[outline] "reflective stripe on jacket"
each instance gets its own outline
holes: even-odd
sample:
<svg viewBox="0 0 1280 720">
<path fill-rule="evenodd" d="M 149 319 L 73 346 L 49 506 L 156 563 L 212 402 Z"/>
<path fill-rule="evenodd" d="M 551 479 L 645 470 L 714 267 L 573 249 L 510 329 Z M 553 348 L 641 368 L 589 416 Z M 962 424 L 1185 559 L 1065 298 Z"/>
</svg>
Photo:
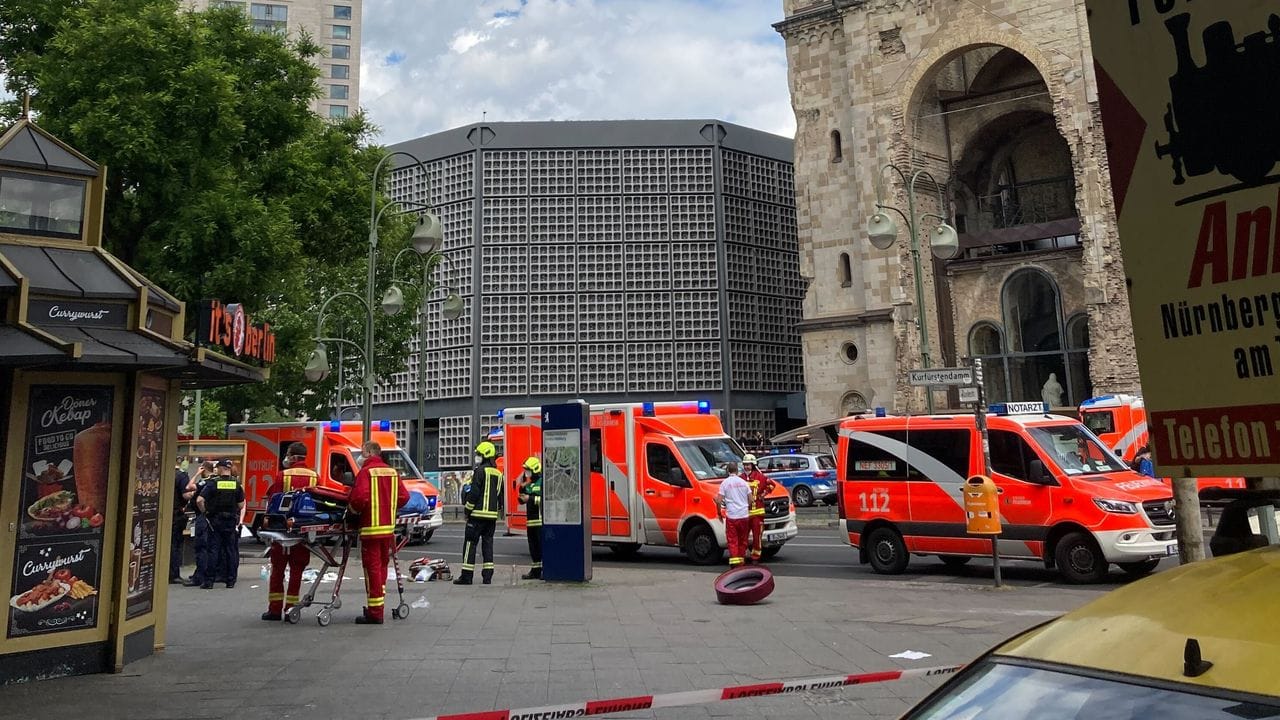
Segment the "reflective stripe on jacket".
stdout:
<svg viewBox="0 0 1280 720">
<path fill-rule="evenodd" d="M 319 478 L 318 474 L 314 471 L 306 468 L 290 468 L 285 470 L 283 474 L 284 478 L 283 484 L 285 491 L 299 490 L 314 487 L 318 484 Z"/>
<path fill-rule="evenodd" d="M 487 462 L 477 467 L 473 474 L 471 485 L 464 507 L 470 511 L 471 517 L 482 519 L 498 519 L 503 483 L 502 472 Z M 483 478 L 477 477 L 483 472 Z"/>
</svg>

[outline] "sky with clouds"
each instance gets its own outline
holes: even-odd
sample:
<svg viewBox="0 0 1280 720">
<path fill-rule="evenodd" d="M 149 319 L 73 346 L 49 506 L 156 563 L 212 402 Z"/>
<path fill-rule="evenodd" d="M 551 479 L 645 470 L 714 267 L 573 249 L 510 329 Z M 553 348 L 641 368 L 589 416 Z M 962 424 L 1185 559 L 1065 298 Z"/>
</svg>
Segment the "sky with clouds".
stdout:
<svg viewBox="0 0 1280 720">
<path fill-rule="evenodd" d="M 791 137 L 795 126 L 788 93 L 784 44 L 771 25 L 782 18 L 782 0 L 364 0 L 360 103 L 383 133 L 376 140 L 386 145 L 478 121 L 484 112 L 489 121 L 550 120 L 716 118 Z"/>
</svg>

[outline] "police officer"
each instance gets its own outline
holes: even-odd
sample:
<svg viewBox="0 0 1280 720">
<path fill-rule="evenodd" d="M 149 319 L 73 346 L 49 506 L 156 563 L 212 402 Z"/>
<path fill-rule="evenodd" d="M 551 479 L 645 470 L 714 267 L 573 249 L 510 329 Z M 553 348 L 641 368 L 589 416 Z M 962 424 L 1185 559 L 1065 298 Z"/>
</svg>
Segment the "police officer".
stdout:
<svg viewBox="0 0 1280 720">
<path fill-rule="evenodd" d="M 482 580 L 483 584 L 491 584 L 494 571 L 493 554 L 493 540 L 500 507 L 503 482 L 502 474 L 495 465 L 496 445 L 486 440 L 480 442 L 475 449 L 475 464 L 470 485 L 464 496 L 464 510 L 467 520 L 465 528 L 462 571 L 454 583 L 458 585 L 472 585 L 477 543 L 482 546 L 483 559 Z"/>
<path fill-rule="evenodd" d="M 542 520 L 541 515 L 542 493 L 542 482 L 541 463 L 538 457 L 530 456 L 523 465 L 524 470 L 519 488 L 519 501 L 525 505 L 527 521 L 527 537 L 532 563 L 530 571 L 522 576 L 522 579 L 540 579 L 542 575 Z"/>
<path fill-rule="evenodd" d="M 310 558 L 310 550 L 302 543 L 296 543 L 287 549 L 278 543 L 272 543 L 269 549 L 270 571 L 268 590 L 268 610 L 260 616 L 263 621 L 278 621 L 282 619 L 284 610 L 298 603 L 303 573 Z M 320 479 L 316 472 L 306 467 L 308 449 L 302 442 L 294 442 L 287 447 L 283 475 L 268 489 L 268 499 L 279 493 L 308 489 L 317 485 Z M 287 566 L 289 574 L 288 589 L 286 594 L 284 577 Z"/>
<path fill-rule="evenodd" d="M 190 581 L 184 584 L 189 587 L 204 587 L 207 583 L 211 588 L 214 569 L 208 563 L 209 555 L 210 533 L 207 515 L 200 507 L 197 501 L 203 490 L 216 473 L 213 462 L 207 460 L 202 462 L 195 475 L 189 483 L 183 496 L 187 500 L 186 511 L 194 513 L 193 530 L 193 549 L 196 567 Z"/>
<path fill-rule="evenodd" d="M 191 483 L 190 476 L 183 470 L 181 460 L 175 467 L 175 489 L 173 503 L 173 517 L 171 525 L 171 536 L 169 578 L 169 584 L 182 584 L 181 570 L 184 550 L 184 535 L 188 520 L 185 510 L 188 498 L 185 497 Z"/>
<path fill-rule="evenodd" d="M 205 579 L 201 587 L 209 590 L 212 586 L 212 578 L 222 572 L 228 589 L 234 587 L 238 575 L 239 559 L 238 548 L 240 522 L 245 505 L 245 494 L 239 482 L 232 474 L 232 463 L 228 458 L 218 461 L 216 479 L 206 483 L 197 499 L 197 506 L 207 517 L 210 536 L 208 543 L 208 556 Z"/>
</svg>

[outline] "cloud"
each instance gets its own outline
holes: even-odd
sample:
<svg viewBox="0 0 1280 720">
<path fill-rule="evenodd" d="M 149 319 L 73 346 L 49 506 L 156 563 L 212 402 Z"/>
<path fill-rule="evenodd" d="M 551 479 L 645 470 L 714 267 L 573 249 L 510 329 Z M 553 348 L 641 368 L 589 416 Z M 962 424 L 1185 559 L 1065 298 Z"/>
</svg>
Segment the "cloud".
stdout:
<svg viewBox="0 0 1280 720">
<path fill-rule="evenodd" d="M 784 44 L 770 24 L 782 18 L 779 0 L 480 0 L 471 3 L 452 0 L 366 0 L 364 7 L 361 104 L 383 131 L 379 142 L 394 143 L 480 120 L 482 112 L 495 121 L 606 119 L 716 118 L 791 137 L 795 130 L 788 92 Z"/>
</svg>

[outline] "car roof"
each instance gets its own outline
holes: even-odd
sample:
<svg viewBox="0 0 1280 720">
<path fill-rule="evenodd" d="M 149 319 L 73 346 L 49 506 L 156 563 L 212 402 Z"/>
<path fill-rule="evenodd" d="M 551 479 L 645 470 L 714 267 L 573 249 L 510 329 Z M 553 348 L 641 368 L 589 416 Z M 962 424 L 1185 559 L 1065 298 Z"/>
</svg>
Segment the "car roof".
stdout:
<svg viewBox="0 0 1280 720">
<path fill-rule="evenodd" d="M 1280 645 L 1280 625 L 1272 615 L 1280 594 L 1280 546 L 1269 547 L 1168 570 L 1115 590 L 1074 611 L 1018 637 L 995 650 L 994 655 L 1056 663 L 1268 696 L 1280 696 L 1280 676 L 1274 668 Z M 1198 640 L 1203 659 L 1214 665 L 1198 678 L 1183 676 L 1184 649 L 1188 639 Z"/>
<path fill-rule="evenodd" d="M 971 414 L 938 414 L 928 415 L 873 417 L 850 417 L 841 423 L 841 429 L 854 431 L 863 430 L 869 431 L 907 427 L 909 421 L 911 429 L 923 429 L 934 423 L 940 428 L 973 428 L 976 424 L 976 417 Z M 1078 420 L 1067 416 L 1051 414 L 1035 413 L 1031 414 L 1002 415 L 987 414 L 988 424 L 994 427 L 1017 425 L 1029 427 L 1046 426 L 1060 426 L 1066 424 L 1079 424 Z"/>
</svg>

